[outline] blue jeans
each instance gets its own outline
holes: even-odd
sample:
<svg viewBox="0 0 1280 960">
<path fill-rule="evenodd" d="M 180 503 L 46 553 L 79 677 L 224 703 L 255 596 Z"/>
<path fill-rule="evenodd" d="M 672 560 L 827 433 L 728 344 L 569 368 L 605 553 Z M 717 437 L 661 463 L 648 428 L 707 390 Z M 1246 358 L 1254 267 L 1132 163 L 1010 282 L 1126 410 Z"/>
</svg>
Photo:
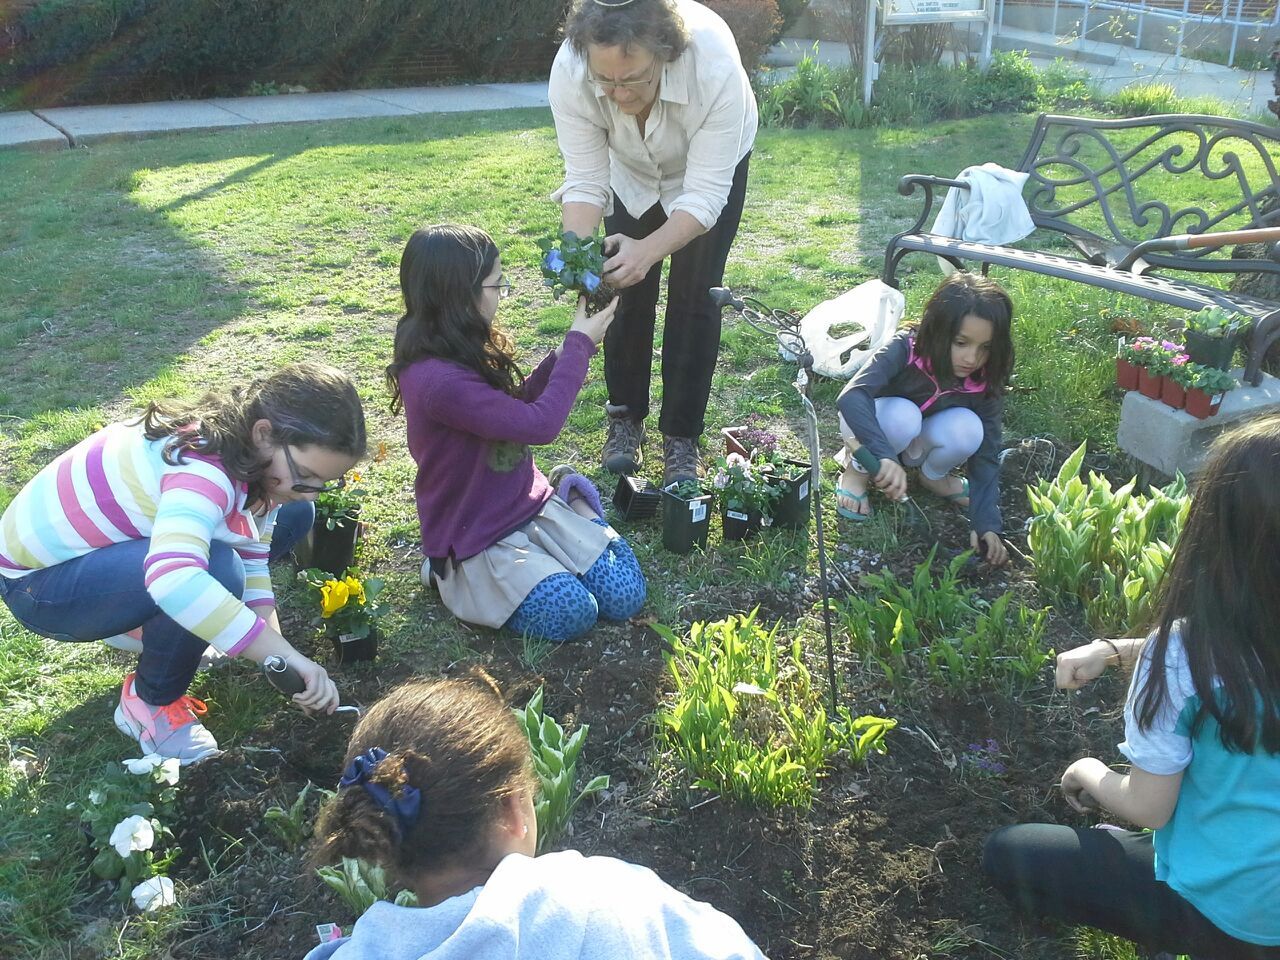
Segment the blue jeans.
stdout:
<svg viewBox="0 0 1280 960">
<path fill-rule="evenodd" d="M 144 586 L 143 562 L 150 548 L 149 537 L 102 547 L 76 558 L 36 571 L 17 579 L 0 578 L 0 597 L 20 624 L 37 635 L 63 641 L 78 642 L 96 641 L 142 627 L 143 648 L 135 674 L 135 690 L 144 702 L 157 706 L 174 702 L 187 692 L 207 643 L 162 613 Z M 271 562 L 287 554 L 309 531 L 314 521 L 314 503 L 296 500 L 280 508 L 274 529 L 269 558 Z M 245 587 L 245 564 L 229 545 L 215 540 L 211 545 L 208 572 L 234 596 L 242 597 Z"/>
</svg>

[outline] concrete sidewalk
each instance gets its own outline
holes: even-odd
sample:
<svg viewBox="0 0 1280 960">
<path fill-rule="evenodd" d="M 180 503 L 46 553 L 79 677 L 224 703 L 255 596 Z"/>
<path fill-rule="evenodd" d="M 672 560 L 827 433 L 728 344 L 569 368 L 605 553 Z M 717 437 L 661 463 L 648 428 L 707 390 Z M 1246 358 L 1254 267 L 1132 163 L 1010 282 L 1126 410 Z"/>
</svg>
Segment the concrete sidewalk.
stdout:
<svg viewBox="0 0 1280 960">
<path fill-rule="evenodd" d="M 17 146 L 41 149 L 63 149 L 106 139 L 142 137 L 160 133 L 270 124 L 548 106 L 546 82 L 536 82 L 350 91 L 81 107 L 68 107 L 0 113 L 0 148 Z M 1213 95 L 1246 114 L 1266 115 L 1266 101 L 1273 96 L 1272 73 L 1239 70 L 1197 60 L 1096 41 L 1067 40 L 1047 34 L 1006 27 L 995 37 L 996 48 L 1025 50 L 1040 67 L 1060 57 L 1087 72 L 1106 93 L 1137 82 L 1154 81 L 1169 83 L 1180 96 Z M 819 60 L 834 66 L 848 66 L 848 49 L 840 42 L 786 38 L 768 53 L 765 62 L 782 74 L 816 47 Z"/>
<path fill-rule="evenodd" d="M 0 113 L 0 147 L 20 146 L 41 149 L 61 149 L 107 139 L 144 137 L 160 133 L 272 124 L 548 106 L 546 83 L 512 83 L 298 94 L 151 103 L 56 108 Z"/>
</svg>

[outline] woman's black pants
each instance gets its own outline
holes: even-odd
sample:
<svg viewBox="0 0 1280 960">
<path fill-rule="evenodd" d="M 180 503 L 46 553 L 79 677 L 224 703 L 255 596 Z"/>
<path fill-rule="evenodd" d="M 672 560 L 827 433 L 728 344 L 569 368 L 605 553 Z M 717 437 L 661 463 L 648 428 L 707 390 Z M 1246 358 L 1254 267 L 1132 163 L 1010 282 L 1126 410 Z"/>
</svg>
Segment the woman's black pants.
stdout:
<svg viewBox="0 0 1280 960">
<path fill-rule="evenodd" d="M 722 284 L 727 258 L 737 232 L 743 208 L 750 153 L 736 167 L 726 204 L 713 227 L 671 255 L 662 346 L 662 405 L 659 423 L 662 434 L 680 437 L 701 436 L 720 342 L 721 312 L 712 302 L 708 290 Z M 654 264 L 642 281 L 623 290 L 615 317 L 604 339 L 604 369 L 610 404 L 627 407 L 630 416 L 642 420 L 648 413 L 654 335 L 662 262 Z M 667 217 L 659 203 L 637 218 L 631 216 L 615 194 L 613 213 L 605 218 L 606 234 L 619 233 L 639 240 L 665 225 Z"/>
</svg>

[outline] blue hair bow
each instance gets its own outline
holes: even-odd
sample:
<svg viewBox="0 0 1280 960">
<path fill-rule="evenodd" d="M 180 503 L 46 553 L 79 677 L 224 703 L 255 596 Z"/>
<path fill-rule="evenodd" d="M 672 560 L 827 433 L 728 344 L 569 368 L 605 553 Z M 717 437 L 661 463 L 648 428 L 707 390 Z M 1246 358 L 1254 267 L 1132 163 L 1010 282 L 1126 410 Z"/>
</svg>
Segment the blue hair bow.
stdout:
<svg viewBox="0 0 1280 960">
<path fill-rule="evenodd" d="M 416 824 L 420 813 L 421 799 L 420 790 L 411 786 L 401 786 L 398 796 L 393 796 L 386 786 L 370 781 L 378 764 L 389 755 L 386 751 L 376 746 L 353 758 L 339 780 L 339 789 L 360 785 L 385 812 L 393 817 L 402 836 Z"/>
</svg>

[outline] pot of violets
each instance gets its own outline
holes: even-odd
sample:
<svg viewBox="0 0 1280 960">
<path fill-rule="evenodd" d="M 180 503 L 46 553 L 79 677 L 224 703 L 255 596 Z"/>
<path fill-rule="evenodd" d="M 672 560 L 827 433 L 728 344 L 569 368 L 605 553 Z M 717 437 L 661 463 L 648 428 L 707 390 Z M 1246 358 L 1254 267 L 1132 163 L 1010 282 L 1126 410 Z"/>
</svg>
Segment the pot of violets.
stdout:
<svg viewBox="0 0 1280 960">
<path fill-rule="evenodd" d="M 539 240 L 538 245 L 542 252 L 541 270 L 544 286 L 551 289 L 553 298 L 558 299 L 565 293 L 586 297 L 588 312 L 593 314 L 604 308 L 617 293 L 603 278 L 603 265 L 606 258 L 603 246 L 604 238 L 599 236 L 582 238 L 572 231 L 563 231 L 552 237 Z"/>
<path fill-rule="evenodd" d="M 1213 367 L 1197 364 L 1187 364 L 1191 369 L 1191 378 L 1186 393 L 1185 411 L 1199 420 L 1218 415 L 1224 393 L 1236 387 L 1238 382 L 1226 371 Z"/>
<path fill-rule="evenodd" d="M 1186 351 L 1193 362 L 1222 370 L 1228 370 L 1238 341 L 1252 322 L 1247 316 L 1216 306 L 1210 306 L 1201 310 L 1187 319 L 1184 329 Z"/>
<path fill-rule="evenodd" d="M 771 471 L 765 471 L 740 454 L 730 453 L 716 460 L 716 472 L 712 482 L 720 503 L 723 536 L 724 540 L 743 540 L 758 528 L 772 526 L 775 506 L 782 494 L 784 488 Z"/>
<path fill-rule="evenodd" d="M 779 436 L 755 424 L 749 419 L 746 425 L 721 429 L 726 445 L 726 456 L 733 454 L 744 457 L 762 474 L 771 474 L 775 485 L 781 487 L 781 492 L 772 510 L 773 520 L 781 527 L 807 527 L 811 511 L 811 464 L 805 460 L 787 457 L 782 451 Z"/>
<path fill-rule="evenodd" d="M 310 555 L 300 558 L 304 567 L 317 567 L 336 577 L 354 564 L 355 549 L 361 530 L 359 519 L 362 501 L 367 491 L 360 486 L 361 474 L 354 470 L 349 478 L 343 477 L 335 488 L 318 494 L 315 501 L 316 516 L 309 539 Z"/>
<path fill-rule="evenodd" d="M 679 554 L 688 554 L 694 546 L 705 547 L 709 531 L 711 507 L 713 498 L 697 480 L 685 479 L 669 485 L 662 490 L 663 514 L 663 544 L 666 549 Z"/>
<path fill-rule="evenodd" d="M 310 588 L 319 606 L 319 614 L 313 621 L 332 642 L 337 664 L 374 660 L 379 642 L 378 620 L 386 612 L 386 605 L 377 600 L 385 585 L 381 579 L 373 577 L 363 578 L 355 568 L 348 568 L 340 578 L 318 568 L 310 568 L 299 572 L 298 579 Z"/>
</svg>

